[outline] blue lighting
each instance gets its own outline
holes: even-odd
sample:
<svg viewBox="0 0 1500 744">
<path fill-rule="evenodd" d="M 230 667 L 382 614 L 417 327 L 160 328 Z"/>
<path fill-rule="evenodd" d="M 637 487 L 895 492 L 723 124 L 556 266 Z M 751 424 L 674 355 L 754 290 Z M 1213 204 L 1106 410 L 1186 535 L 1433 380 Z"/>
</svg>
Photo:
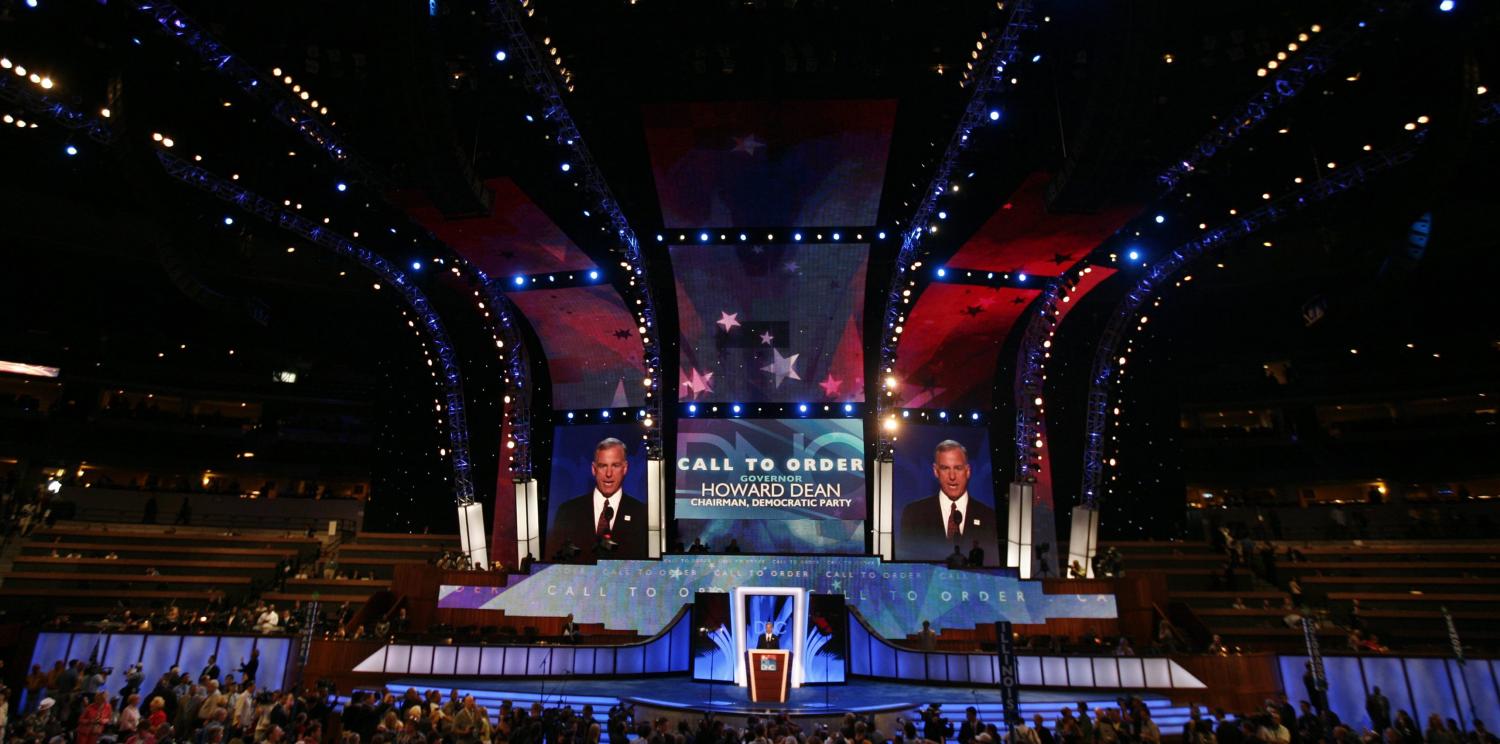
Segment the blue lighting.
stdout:
<svg viewBox="0 0 1500 744">
<path fill-rule="evenodd" d="M 571 420 L 573 419 L 575 414 L 571 411 L 567 413 L 567 417 L 570 421 Z"/>
<path fill-rule="evenodd" d="M 834 232 L 831 237 L 833 241 L 840 241 L 841 237 L 840 233 Z"/>
<path fill-rule="evenodd" d="M 948 215 L 946 211 L 938 211 L 938 219 L 947 219 Z"/>
<path fill-rule="evenodd" d="M 234 224 L 234 219 L 228 215 L 223 218 L 223 225 L 229 226 Z"/>
<path fill-rule="evenodd" d="M 591 270 L 588 274 L 589 280 L 597 280 L 599 277 L 599 272 L 596 270 Z"/>
<path fill-rule="evenodd" d="M 1439 10 L 1446 13 L 1453 11 L 1456 5 L 1455 0 L 1441 0 L 1438 5 Z M 35 7 L 35 2 L 28 3 L 33 7 Z"/>
<path fill-rule="evenodd" d="M 665 238 L 664 235 L 660 234 L 656 234 L 656 241 L 659 243 L 663 242 Z"/>
<path fill-rule="evenodd" d="M 975 421 L 979 420 L 980 415 L 978 412 L 975 412 L 971 413 L 971 420 L 975 420 Z"/>
<path fill-rule="evenodd" d="M 696 415 L 698 408 L 695 403 L 691 403 L 688 407 L 689 414 Z"/>
<path fill-rule="evenodd" d="M 946 269 L 941 267 L 936 270 L 936 275 L 939 277 L 946 277 Z"/>
<path fill-rule="evenodd" d="M 504 49 L 500 50 L 496 50 L 494 53 L 494 59 L 498 62 L 505 62 L 508 58 L 508 53 Z"/>
<path fill-rule="evenodd" d="M 1154 218 L 1155 224 L 1163 224 L 1166 220 L 1165 215 L 1161 214 L 1157 214 Z"/>
<path fill-rule="evenodd" d="M 561 171 L 565 173 L 571 171 L 571 164 L 566 162 L 562 162 L 560 166 Z"/>
<path fill-rule="evenodd" d="M 881 231 L 877 233 L 877 239 L 882 240 L 886 239 L 886 233 L 883 231 Z"/>
<path fill-rule="evenodd" d="M 342 193 L 347 191 L 349 186 L 344 182 L 338 182 L 335 186 L 336 190 Z"/>
<path fill-rule="evenodd" d="M 69 156 L 76 156 L 79 152 L 76 146 L 70 144 L 65 147 L 65 153 Z"/>
<path fill-rule="evenodd" d="M 802 241 L 802 233 L 796 231 L 793 236 L 794 241 Z"/>
<path fill-rule="evenodd" d="M 711 237 L 709 233 L 705 232 L 701 232 L 698 237 L 700 241 L 705 243 L 709 241 Z"/>
<path fill-rule="evenodd" d="M 601 417 L 606 419 L 610 417 L 611 413 L 608 409 L 601 410 Z"/>
<path fill-rule="evenodd" d="M 798 409 L 799 413 L 804 414 L 808 413 L 808 406 L 806 403 L 798 404 Z"/>
<path fill-rule="evenodd" d="M 849 414 L 853 413 L 854 409 L 853 404 L 849 403 L 845 403 L 843 406 L 844 413 Z"/>
<path fill-rule="evenodd" d="M 742 409 L 741 405 L 736 403 L 731 406 L 731 410 L 733 414 L 738 415 Z"/>
<path fill-rule="evenodd" d="M 422 263 L 419 261 L 413 261 L 411 264 L 411 268 L 415 271 L 420 271 L 422 268 Z"/>
<path fill-rule="evenodd" d="M 1140 260 L 1141 255 L 1139 251 L 1135 250 L 1130 250 L 1126 256 L 1132 261 L 1136 261 Z"/>
<path fill-rule="evenodd" d="M 40 0 L 26 0 L 26 6 L 30 8 L 37 8 Z"/>
<path fill-rule="evenodd" d="M 947 412 L 945 411 L 940 411 L 939 414 L 939 418 L 942 419 L 946 419 L 947 417 Z"/>
<path fill-rule="evenodd" d="M 740 233 L 738 237 L 741 242 L 743 242 L 747 240 L 747 235 L 744 233 Z"/>
<path fill-rule="evenodd" d="M 1020 273 L 1018 276 L 1018 281 L 1022 283 L 1026 282 L 1028 279 L 1028 275 L 1024 273 Z"/>
<path fill-rule="evenodd" d="M 530 114 L 526 114 L 524 118 L 525 118 L 527 122 L 532 123 L 536 122 L 534 116 Z"/>
<path fill-rule="evenodd" d="M 989 111 L 988 116 L 989 120 L 993 122 L 1000 120 L 1001 114 L 998 109 Z"/>
<path fill-rule="evenodd" d="M 1034 63 L 1039 62 L 1043 56 L 1039 53 L 1032 57 L 1031 61 Z"/>
<path fill-rule="evenodd" d="M 513 283 L 518 287 L 524 286 L 526 281 L 524 276 L 518 275 L 513 278 Z"/>
</svg>

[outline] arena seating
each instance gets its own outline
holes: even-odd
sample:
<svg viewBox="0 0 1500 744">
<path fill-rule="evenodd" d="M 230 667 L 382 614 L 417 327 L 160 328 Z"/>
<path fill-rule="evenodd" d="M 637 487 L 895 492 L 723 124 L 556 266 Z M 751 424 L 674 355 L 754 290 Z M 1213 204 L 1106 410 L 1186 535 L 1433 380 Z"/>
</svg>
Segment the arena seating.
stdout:
<svg viewBox="0 0 1500 744">
<path fill-rule="evenodd" d="M 351 575 L 372 575 L 378 579 L 390 580 L 397 565 L 415 563 L 433 563 L 444 551 L 457 551 L 460 547 L 458 535 L 445 535 L 362 532 L 340 546 L 337 553 L 338 570 Z"/>
</svg>

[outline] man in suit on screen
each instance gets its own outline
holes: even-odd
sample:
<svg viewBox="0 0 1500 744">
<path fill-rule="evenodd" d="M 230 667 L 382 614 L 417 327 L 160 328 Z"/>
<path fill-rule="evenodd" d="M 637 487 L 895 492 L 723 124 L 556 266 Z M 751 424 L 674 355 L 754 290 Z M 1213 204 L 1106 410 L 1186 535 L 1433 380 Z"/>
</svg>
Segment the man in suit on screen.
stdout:
<svg viewBox="0 0 1500 744">
<path fill-rule="evenodd" d="M 549 528 L 547 544 L 551 550 L 570 542 L 584 549 L 584 554 L 600 558 L 647 558 L 647 516 L 645 504 L 623 492 L 623 482 L 628 469 L 626 445 L 621 441 L 610 436 L 596 445 L 591 467 L 596 487 L 591 492 L 566 501 L 557 508 Z"/>
<path fill-rule="evenodd" d="M 933 470 L 939 486 L 939 494 L 910 503 L 902 511 L 899 531 L 896 535 L 896 558 L 903 559 L 942 561 L 957 545 L 978 540 L 979 546 L 993 546 L 998 544 L 998 526 L 993 508 L 972 498 L 968 489 L 971 472 L 965 447 L 954 440 L 944 440 L 935 447 Z"/>
</svg>

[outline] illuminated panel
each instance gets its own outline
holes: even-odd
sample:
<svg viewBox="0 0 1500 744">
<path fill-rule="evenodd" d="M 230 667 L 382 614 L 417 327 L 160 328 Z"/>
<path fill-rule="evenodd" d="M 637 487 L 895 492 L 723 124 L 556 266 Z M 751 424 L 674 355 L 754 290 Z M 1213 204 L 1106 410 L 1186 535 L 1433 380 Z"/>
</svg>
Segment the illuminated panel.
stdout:
<svg viewBox="0 0 1500 744">
<path fill-rule="evenodd" d="M 665 225 L 670 228 L 705 226 L 755 227 L 760 226 L 873 225 L 876 220 L 896 109 L 894 100 L 845 101 L 716 102 L 659 104 L 643 107 L 645 132 Z"/>
<path fill-rule="evenodd" d="M 0 373 L 8 373 L 20 375 L 53 378 L 59 377 L 60 368 L 18 362 L 0 361 Z"/>
<path fill-rule="evenodd" d="M 640 443 L 641 425 L 628 420 L 605 424 L 562 425 L 554 427 L 553 452 L 550 474 L 546 538 L 543 549 L 548 557 L 555 554 L 570 542 L 588 557 L 594 557 L 596 518 L 593 511 L 593 492 L 597 485 L 592 470 L 597 445 L 606 438 L 620 439 L 625 445 L 627 468 L 612 507 L 617 511 L 610 537 L 618 546 L 606 557 L 619 558 L 646 558 L 648 554 L 646 477 L 647 469 L 646 455 Z"/>
<path fill-rule="evenodd" d="M 716 246 L 675 245 L 671 250 L 681 332 L 680 399 L 715 402 L 757 401 L 768 402 L 864 401 L 862 329 L 868 247 L 863 245 L 746 244 Z"/>
<path fill-rule="evenodd" d="M 991 471 L 991 455 L 987 429 L 978 426 L 913 424 L 904 427 L 894 444 L 893 493 L 895 523 L 894 538 L 894 559 L 899 560 L 941 561 L 949 557 L 956 542 L 967 555 L 976 540 L 984 551 L 983 566 L 1000 566 L 1001 518 L 997 516 Z M 939 502 L 940 489 L 933 469 L 936 445 L 950 439 L 964 446 L 970 471 L 961 537 L 955 541 L 948 540 L 943 508 Z"/>
<path fill-rule="evenodd" d="M 1000 348 L 1018 319 L 1040 290 L 1029 289 L 993 288 L 939 283 L 930 285 L 921 295 L 905 324 L 897 355 L 898 405 L 905 407 L 967 407 L 989 409 Z"/>
<path fill-rule="evenodd" d="M 1124 206 L 1089 214 L 1050 213 L 1046 208 L 1045 195 L 1050 176 L 1034 173 L 1023 182 L 1005 205 L 994 213 L 948 262 L 950 266 L 968 269 L 1001 272 L 1021 272 L 1040 277 L 1056 276 L 1069 266 L 1082 259 L 1139 212 L 1138 206 Z"/>
<path fill-rule="evenodd" d="M 470 218 L 447 219 L 423 196 L 414 192 L 402 192 L 392 197 L 416 221 L 476 266 L 493 277 L 595 268 L 593 263 L 534 202 L 529 199 L 511 179 L 501 178 L 486 181 L 485 185 L 495 195 L 491 214 Z"/>
<path fill-rule="evenodd" d="M 644 368 L 641 343 L 636 323 L 613 288 L 604 285 L 551 290 L 529 290 L 506 293 L 536 330 L 544 349 L 553 389 L 553 404 L 556 409 L 596 408 L 638 406 L 644 401 Z"/>
</svg>

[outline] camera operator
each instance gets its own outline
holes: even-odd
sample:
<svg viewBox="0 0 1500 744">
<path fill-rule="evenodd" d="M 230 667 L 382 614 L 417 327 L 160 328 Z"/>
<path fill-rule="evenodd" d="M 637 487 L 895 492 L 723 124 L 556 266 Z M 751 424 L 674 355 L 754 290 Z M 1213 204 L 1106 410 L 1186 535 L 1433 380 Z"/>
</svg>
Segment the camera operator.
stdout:
<svg viewBox="0 0 1500 744">
<path fill-rule="evenodd" d="M 941 703 L 931 703 L 929 707 L 921 712 L 923 723 L 923 738 L 935 742 L 944 742 L 953 737 L 954 731 L 953 724 L 941 716 Z"/>
</svg>

